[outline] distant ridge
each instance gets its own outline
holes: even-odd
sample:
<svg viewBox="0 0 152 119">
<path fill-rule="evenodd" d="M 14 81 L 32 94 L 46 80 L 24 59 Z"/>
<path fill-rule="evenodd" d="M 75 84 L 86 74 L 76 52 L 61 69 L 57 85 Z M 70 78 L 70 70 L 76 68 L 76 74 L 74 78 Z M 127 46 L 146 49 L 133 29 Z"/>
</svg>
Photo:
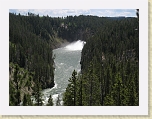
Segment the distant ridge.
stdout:
<svg viewBox="0 0 152 119">
<path fill-rule="evenodd" d="M 118 16 L 114 17 L 107 17 L 105 18 L 116 20 L 121 20 L 127 18 L 133 18 L 135 17 L 131 17 L 121 16 Z"/>
</svg>

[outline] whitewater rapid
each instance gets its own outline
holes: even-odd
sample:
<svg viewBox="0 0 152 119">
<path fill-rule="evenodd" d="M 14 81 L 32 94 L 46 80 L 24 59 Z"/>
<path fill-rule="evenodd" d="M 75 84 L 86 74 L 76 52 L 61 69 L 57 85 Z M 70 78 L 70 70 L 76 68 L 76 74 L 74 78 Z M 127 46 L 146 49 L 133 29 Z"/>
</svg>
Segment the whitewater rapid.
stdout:
<svg viewBox="0 0 152 119">
<path fill-rule="evenodd" d="M 84 45 L 86 42 L 79 40 L 77 41 L 72 43 L 64 47 L 53 50 L 53 53 L 56 57 L 54 61 L 55 63 L 55 69 L 54 76 L 55 86 L 53 88 L 49 89 L 45 89 L 42 91 L 43 97 L 43 101 L 44 105 L 46 105 L 48 101 L 50 95 L 52 96 L 54 105 L 55 107 L 56 103 L 56 102 L 58 98 L 59 97 L 61 105 L 63 104 L 62 98 L 67 86 L 69 82 L 68 81 L 71 76 L 74 69 L 78 72 L 81 70 L 80 62 L 81 56 L 81 50 L 82 50 Z"/>
</svg>

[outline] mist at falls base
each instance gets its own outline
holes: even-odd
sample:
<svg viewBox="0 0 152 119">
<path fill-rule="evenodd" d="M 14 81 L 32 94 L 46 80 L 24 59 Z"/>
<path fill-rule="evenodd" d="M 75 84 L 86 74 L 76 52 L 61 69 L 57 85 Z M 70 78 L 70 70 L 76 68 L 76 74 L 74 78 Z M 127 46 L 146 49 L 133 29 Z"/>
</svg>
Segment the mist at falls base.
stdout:
<svg viewBox="0 0 152 119">
<path fill-rule="evenodd" d="M 77 41 L 72 43 L 66 46 L 65 48 L 70 51 L 82 50 L 83 47 L 86 42 L 79 40 Z"/>
<path fill-rule="evenodd" d="M 73 71 L 76 70 L 78 72 L 80 72 L 81 68 L 80 64 L 81 54 L 81 50 L 82 50 L 84 45 L 86 42 L 79 40 L 78 41 L 71 43 L 68 45 L 64 47 L 53 50 L 53 54 L 56 56 L 54 62 L 55 62 L 55 66 L 54 77 L 55 85 L 54 87 L 50 89 L 46 89 L 42 90 L 43 98 L 44 102 L 43 100 L 44 105 L 46 105 L 50 96 L 51 95 L 53 99 L 54 106 L 56 106 L 56 102 L 59 96 L 60 104 L 63 105 L 62 96 L 63 98 L 63 93 L 64 93 L 69 82 L 68 81 L 71 76 Z"/>
</svg>

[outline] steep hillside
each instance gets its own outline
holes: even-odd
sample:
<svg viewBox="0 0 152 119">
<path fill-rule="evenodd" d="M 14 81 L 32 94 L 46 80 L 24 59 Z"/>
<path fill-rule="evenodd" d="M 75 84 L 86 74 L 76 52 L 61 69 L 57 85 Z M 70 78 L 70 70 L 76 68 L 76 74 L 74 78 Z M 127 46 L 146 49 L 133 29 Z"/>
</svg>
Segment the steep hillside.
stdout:
<svg viewBox="0 0 152 119">
<path fill-rule="evenodd" d="M 73 71 L 73 73 L 69 81 L 69 84 L 64 95 L 64 105 L 81 106 L 139 106 L 139 33 L 138 29 L 139 27 L 139 23 L 137 18 L 126 18 L 124 19 L 115 20 L 111 19 L 107 19 L 103 26 L 99 27 L 97 32 L 95 32 L 93 36 L 87 39 L 82 51 L 81 58 L 81 74 L 77 75 L 77 72 Z"/>
</svg>

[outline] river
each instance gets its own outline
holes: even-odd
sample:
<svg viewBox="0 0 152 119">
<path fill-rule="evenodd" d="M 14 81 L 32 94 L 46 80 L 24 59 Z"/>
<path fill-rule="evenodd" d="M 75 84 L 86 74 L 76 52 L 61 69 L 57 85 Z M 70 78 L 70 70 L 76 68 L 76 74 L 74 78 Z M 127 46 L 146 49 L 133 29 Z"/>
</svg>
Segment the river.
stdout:
<svg viewBox="0 0 152 119">
<path fill-rule="evenodd" d="M 45 89 L 42 91 L 44 102 L 43 100 L 44 105 L 46 105 L 48 101 L 50 95 L 52 95 L 54 106 L 56 105 L 56 102 L 59 95 L 60 102 L 62 106 L 63 105 L 62 96 L 63 98 L 63 93 L 64 93 L 69 82 L 68 81 L 71 76 L 74 69 L 78 72 L 80 72 L 81 68 L 80 64 L 81 54 L 82 49 L 85 42 L 79 40 L 77 41 L 72 43 L 64 47 L 53 50 L 53 54 L 55 54 L 55 69 L 54 76 L 55 86 L 53 88 L 49 89 Z"/>
</svg>

